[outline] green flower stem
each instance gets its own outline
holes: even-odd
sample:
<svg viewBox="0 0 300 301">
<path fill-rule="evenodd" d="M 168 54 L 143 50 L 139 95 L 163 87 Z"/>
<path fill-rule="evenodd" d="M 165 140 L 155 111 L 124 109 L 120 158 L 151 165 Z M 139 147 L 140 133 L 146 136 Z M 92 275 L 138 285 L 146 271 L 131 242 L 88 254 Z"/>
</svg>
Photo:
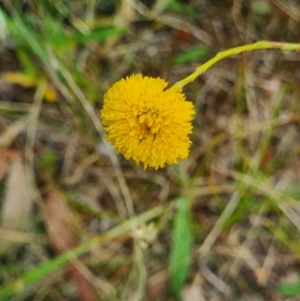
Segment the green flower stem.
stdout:
<svg viewBox="0 0 300 301">
<path fill-rule="evenodd" d="M 300 51 L 300 44 L 294 43 L 275 42 L 269 41 L 260 41 L 253 44 L 249 44 L 229 49 L 218 53 L 211 59 L 202 65 L 196 68 L 194 72 L 185 78 L 175 83 L 170 89 L 175 89 L 179 87 L 181 88 L 190 83 L 194 81 L 197 77 L 201 75 L 208 70 L 208 69 L 221 60 L 230 56 L 239 54 L 244 52 L 256 50 L 261 49 L 278 49 L 291 51 L 292 50 L 296 50 Z"/>
</svg>

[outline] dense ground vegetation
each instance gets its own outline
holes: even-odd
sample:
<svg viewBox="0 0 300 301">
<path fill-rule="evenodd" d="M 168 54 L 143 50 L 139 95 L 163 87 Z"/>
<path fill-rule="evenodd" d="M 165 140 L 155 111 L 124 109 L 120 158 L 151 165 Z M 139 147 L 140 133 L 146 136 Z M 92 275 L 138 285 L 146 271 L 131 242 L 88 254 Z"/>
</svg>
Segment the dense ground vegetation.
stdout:
<svg viewBox="0 0 300 301">
<path fill-rule="evenodd" d="M 249 52 L 221 61 L 184 89 L 187 99 L 194 104 L 196 115 L 193 123 L 192 144 L 189 157 L 180 164 L 159 169 L 144 168 L 118 154 L 107 144 L 99 116 L 104 94 L 115 81 L 134 73 L 163 78 L 172 84 L 193 72 L 196 68 L 221 50 L 261 40 L 299 42 L 300 24 L 300 7 L 297 1 L 263 0 L 220 1 L 198 0 L 164 0 L 18 1 L 1 0 L 0 5 L 0 274 L 0 300 L 65 300 L 70 301 L 117 300 L 163 300 L 204 301 L 231 300 L 235 301 L 300 300 L 300 281 L 298 273 L 300 261 L 300 84 L 300 53 L 275 50 Z"/>
</svg>

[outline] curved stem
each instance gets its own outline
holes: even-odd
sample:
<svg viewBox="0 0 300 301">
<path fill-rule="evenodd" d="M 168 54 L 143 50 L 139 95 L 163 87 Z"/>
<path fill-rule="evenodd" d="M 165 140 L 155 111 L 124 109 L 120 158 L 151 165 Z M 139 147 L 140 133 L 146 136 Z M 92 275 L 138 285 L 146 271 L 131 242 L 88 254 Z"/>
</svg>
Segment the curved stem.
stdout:
<svg viewBox="0 0 300 301">
<path fill-rule="evenodd" d="M 218 53 L 212 58 L 201 66 L 198 66 L 194 72 L 185 78 L 175 83 L 170 89 L 175 89 L 179 87 L 180 89 L 186 85 L 194 81 L 197 77 L 201 75 L 205 72 L 216 63 L 223 59 L 233 55 L 239 54 L 244 52 L 256 50 L 261 49 L 276 49 L 287 50 L 291 51 L 292 50 L 296 50 L 300 51 L 300 44 L 294 43 L 275 42 L 269 41 L 260 41 L 253 44 L 249 44 L 229 49 Z"/>
</svg>

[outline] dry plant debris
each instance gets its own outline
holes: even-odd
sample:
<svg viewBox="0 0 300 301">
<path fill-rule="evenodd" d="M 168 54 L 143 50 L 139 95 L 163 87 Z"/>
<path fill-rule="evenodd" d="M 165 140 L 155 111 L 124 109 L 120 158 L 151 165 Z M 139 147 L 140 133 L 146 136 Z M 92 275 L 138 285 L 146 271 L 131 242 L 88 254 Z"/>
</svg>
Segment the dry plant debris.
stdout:
<svg viewBox="0 0 300 301">
<path fill-rule="evenodd" d="M 188 259 L 183 272 L 187 274 L 177 296 L 184 301 L 300 300 L 299 264 L 300 260 L 300 184 L 299 156 L 300 152 L 300 52 L 285 52 L 277 50 L 261 50 L 232 57 L 220 62 L 184 89 L 187 99 L 192 101 L 196 110 L 189 156 L 181 164 L 156 170 L 139 166 L 117 154 L 107 142 L 99 118 L 105 93 L 113 83 L 132 74 L 164 78 L 172 84 L 184 77 L 221 50 L 261 40 L 274 40 L 284 42 L 298 42 L 300 27 L 298 1 L 263 0 L 219 1 L 198 0 L 76 1 L 4 1 L 0 3 L 0 210 L 0 300 L 89 300 L 118 300 L 176 301 L 171 285 L 177 274 L 170 274 L 169 259 L 174 247 L 180 243 L 180 236 L 174 244 L 173 235 L 178 199 L 186 196 L 191 215 L 186 226 L 192 237 Z"/>
</svg>

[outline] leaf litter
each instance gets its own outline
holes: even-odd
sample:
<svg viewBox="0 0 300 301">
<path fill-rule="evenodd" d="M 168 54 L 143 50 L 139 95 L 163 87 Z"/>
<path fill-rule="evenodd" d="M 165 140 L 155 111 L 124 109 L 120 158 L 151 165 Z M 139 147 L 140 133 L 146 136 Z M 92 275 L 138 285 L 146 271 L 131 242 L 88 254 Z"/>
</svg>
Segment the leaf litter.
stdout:
<svg viewBox="0 0 300 301">
<path fill-rule="evenodd" d="M 44 45 L 45 35 L 38 42 L 39 48 L 33 53 L 21 34 L 16 41 L 24 41 L 6 50 L 0 60 L 0 71 L 23 75 L 22 66 L 12 54 L 17 47 L 29 53 L 29 63 L 36 65 L 38 76 L 47 74 L 48 83 L 69 99 L 53 97 L 57 103 L 43 103 L 34 148 L 36 180 L 47 215 L 40 216 L 41 210 L 19 212 L 20 216 L 25 213 L 36 222 L 36 231 L 47 231 L 49 243 L 41 246 L 49 263 L 59 255 L 81 244 L 86 237 L 102 235 L 113 225 L 120 224 L 128 217 L 121 191 L 128 188 L 137 215 L 162 204 L 171 203 L 183 192 L 180 182 L 171 169 L 158 171 L 168 188 L 160 199 L 164 187 L 150 180 L 158 175 L 151 170 L 143 171 L 119 157 L 120 163 L 112 163 L 95 150 L 100 138 L 92 135 L 93 126 L 81 106 L 80 92 L 89 99 L 96 113 L 101 106 L 103 94 L 114 81 L 138 70 L 144 74 L 165 77 L 172 83 L 193 71 L 203 60 L 195 61 L 192 56 L 185 59 L 188 64 L 171 65 L 175 57 L 197 47 L 209 47 L 212 53 L 249 41 L 264 39 L 298 41 L 300 26 L 288 4 L 282 9 L 278 1 L 267 1 L 270 8 L 262 14 L 253 9 L 251 1 L 228 3 L 194 0 L 187 5 L 184 1 L 171 1 L 154 20 L 150 9 L 160 2 L 146 0 L 129 7 L 128 1 L 121 1 L 124 6 L 117 11 L 112 3 L 98 3 L 81 10 L 82 4 L 54 7 L 54 12 L 64 20 L 56 29 L 80 32 L 80 47 L 64 47 L 67 41 L 55 40 L 55 34 Z M 298 174 L 299 146 L 299 53 L 285 54 L 278 51 L 261 51 L 232 58 L 218 64 L 184 90 L 188 99 L 194 100 L 197 110 L 192 150 L 186 168 L 192 192 L 198 191 L 191 205 L 191 219 L 188 225 L 194 237 L 190 252 L 191 264 L 183 272 L 187 289 L 179 288 L 184 299 L 229 300 L 286 300 L 286 289 L 297 291 L 298 279 L 294 280 L 294 287 L 285 286 L 283 290 L 277 289 L 278 282 L 287 278 L 299 265 L 299 234 L 287 216 L 279 210 L 271 192 L 262 194 L 252 187 L 244 191 L 242 177 L 233 179 L 230 173 L 221 173 L 211 167 L 220 164 L 226 169 L 248 174 L 250 178 L 275 189 L 285 186 L 287 195 L 293 196 L 294 201 L 285 205 L 297 212 L 299 196 Z M 147 282 L 152 293 L 145 290 L 144 300 L 174 300 L 171 295 L 167 270 L 167 259 L 171 252 L 173 215 L 167 209 L 160 217 L 154 220 L 155 238 L 143 246 L 144 262 L 137 262 L 132 236 L 126 234 L 102 245 L 102 253 L 94 250 L 70 263 L 68 277 L 61 273 L 45 294 L 50 299 L 80 300 L 98 297 L 104 300 L 134 300 L 138 286 Z M 9 103 L 14 110 L 1 114 L 1 128 L 14 129 L 14 122 L 18 122 L 20 113 L 31 109 L 33 90 L 20 88 L 15 77 L 13 84 L 0 93 L 0 104 Z M 0 173 L 6 197 L 12 176 L 13 153 L 23 152 L 26 139 L 22 127 L 16 128 L 3 145 L 10 148 L 0 152 Z M 197 252 L 235 192 L 240 190 L 245 192 L 204 258 Z M 33 16 L 39 23 L 30 27 L 30 17 L 24 22 L 26 38 L 36 37 L 36 31 L 44 23 L 38 18 L 45 12 L 44 8 L 27 0 L 27 17 Z M 128 27 L 126 33 L 100 39 L 94 36 L 95 28 L 100 34 L 102 24 L 116 19 Z M 114 288 L 115 294 L 113 298 L 108 294 L 99 295 L 101 290 L 92 284 L 100 278 Z M 0 275 L 1 284 L 19 275 L 9 269 L 7 255 L 3 260 L 7 275 L 5 279 Z M 92 206 L 78 195 L 95 195 L 95 210 L 81 210 L 85 205 Z M 80 138 L 75 150 L 70 157 L 67 147 L 74 134 Z M 28 259 L 15 256 L 15 269 L 28 267 Z M 73 82 L 56 73 L 58 66 L 63 66 L 70 72 Z M 67 205 L 59 190 L 74 198 L 81 206 Z M 50 150 L 56 159 L 43 166 L 38 163 Z M 61 166 L 67 166 L 68 176 L 74 181 L 61 181 Z M 261 150 L 257 173 L 251 173 L 251 164 Z M 141 277 L 137 272 L 137 264 L 146 266 L 146 274 Z M 121 172 L 126 180 L 120 188 L 116 170 Z M 36 285 L 28 298 L 34 298 L 42 291 Z M 181 31 L 188 32 L 188 39 L 178 38 Z M 22 226 L 11 220 L 16 230 L 23 231 Z M 122 20 L 122 11 L 130 10 L 128 17 Z M 284 89 L 283 103 L 276 102 Z M 89 156 L 96 158 L 89 164 L 84 164 Z M 69 83 L 76 83 L 78 90 L 70 88 Z M 69 291 L 70 281 L 77 292 Z M 6 201 L 2 198 L 1 215 Z M 43 266 L 43 262 L 35 262 L 36 267 Z M 47 286 L 47 277 L 40 281 Z M 186 10 L 175 10 L 178 5 Z M 230 286 L 230 295 L 225 293 Z M 21 291 L 18 297 L 23 298 Z"/>
<path fill-rule="evenodd" d="M 24 163 L 21 154 L 16 154 L 14 158 L 11 161 L 5 188 L 2 207 L 1 213 L 0 228 L 7 230 L 22 231 L 30 219 L 32 212 L 33 203 L 28 182 L 26 176 Z M 3 238 L 2 237 L 0 245 L 0 252 L 7 252 L 13 241 Z"/>
</svg>

